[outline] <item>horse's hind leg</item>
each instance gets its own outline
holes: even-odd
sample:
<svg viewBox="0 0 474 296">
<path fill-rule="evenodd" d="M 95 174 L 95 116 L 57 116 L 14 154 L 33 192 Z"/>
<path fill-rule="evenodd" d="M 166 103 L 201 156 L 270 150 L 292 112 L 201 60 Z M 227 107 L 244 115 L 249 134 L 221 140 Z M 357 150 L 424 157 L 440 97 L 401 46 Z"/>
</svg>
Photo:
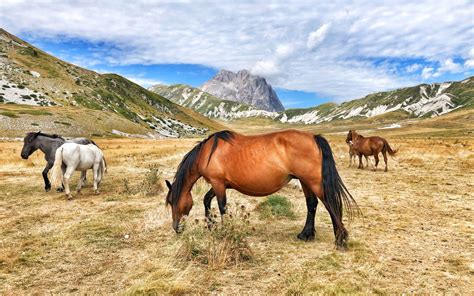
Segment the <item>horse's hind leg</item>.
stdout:
<svg viewBox="0 0 474 296">
<path fill-rule="evenodd" d="M 100 176 L 99 169 L 100 169 L 100 165 L 98 164 L 94 164 L 93 167 L 93 189 L 95 194 L 99 194 L 100 193 L 98 189 L 98 185 Z"/>
<path fill-rule="evenodd" d="M 77 189 L 77 193 L 80 194 L 80 192 L 83 185 L 84 187 L 85 181 L 85 171 L 81 171 L 81 175 L 80 179 L 78 183 Z"/>
<path fill-rule="evenodd" d="M 213 190 L 212 187 L 205 195 L 203 200 L 205 211 L 205 216 L 209 227 L 211 227 L 213 223 L 213 220 L 210 214 L 211 204 L 212 200 L 216 195 Z"/>
<path fill-rule="evenodd" d="M 379 161 L 379 157 L 378 153 L 374 153 L 375 165 L 374 171 L 378 170 L 377 169 L 377 168 Z"/>
<path fill-rule="evenodd" d="M 385 170 L 383 171 L 387 172 L 388 170 L 388 166 L 387 162 L 388 164 L 387 157 L 387 153 L 388 152 L 384 151 L 382 152 L 385 164 Z"/>
<path fill-rule="evenodd" d="M 72 199 L 72 196 L 70 192 L 69 182 L 70 178 L 74 172 L 75 171 L 75 167 L 71 166 L 68 166 L 64 175 L 63 181 L 66 195 L 68 199 Z"/>
<path fill-rule="evenodd" d="M 362 158 L 362 154 L 360 154 L 358 155 L 359 159 L 359 164 L 358 168 L 361 169 L 363 169 Z"/>
<path fill-rule="evenodd" d="M 340 212 L 340 216 L 336 216 L 332 211 L 330 205 L 325 201 L 325 197 L 322 194 L 321 186 L 321 182 L 317 183 L 312 183 L 310 187 L 313 193 L 314 192 L 318 198 L 319 197 L 325 206 L 330 215 L 332 224 L 333 224 L 333 229 L 336 241 L 336 247 L 344 249 L 346 245 L 348 234 L 347 230 L 346 230 L 342 221 L 342 212 Z"/>
<path fill-rule="evenodd" d="M 303 191 L 305 195 L 307 208 L 307 216 L 305 225 L 301 233 L 300 232 L 297 236 L 298 239 L 305 241 L 313 240 L 315 236 L 315 218 L 318 202 L 316 195 L 312 192 L 310 188 L 303 183 L 302 184 Z"/>
<path fill-rule="evenodd" d="M 367 155 L 364 155 L 366 162 L 366 168 L 368 168 L 369 164 L 369 159 Z"/>
<path fill-rule="evenodd" d="M 81 180 L 82 186 L 85 186 L 86 184 L 86 171 L 82 171 L 81 174 Z"/>
</svg>

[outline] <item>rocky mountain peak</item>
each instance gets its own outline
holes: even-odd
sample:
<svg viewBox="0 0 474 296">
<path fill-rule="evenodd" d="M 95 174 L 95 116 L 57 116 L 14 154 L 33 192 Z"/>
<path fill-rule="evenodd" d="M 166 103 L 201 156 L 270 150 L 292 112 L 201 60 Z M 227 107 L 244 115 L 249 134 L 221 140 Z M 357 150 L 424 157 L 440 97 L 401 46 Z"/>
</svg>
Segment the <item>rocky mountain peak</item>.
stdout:
<svg viewBox="0 0 474 296">
<path fill-rule="evenodd" d="M 236 73 L 226 70 L 220 70 L 215 77 L 205 83 L 201 88 L 202 90 L 222 99 L 233 101 L 250 105 L 262 110 L 271 111 L 283 111 L 284 108 L 275 92 L 263 77 L 252 75 L 249 71 L 244 69 L 239 71 Z"/>
</svg>

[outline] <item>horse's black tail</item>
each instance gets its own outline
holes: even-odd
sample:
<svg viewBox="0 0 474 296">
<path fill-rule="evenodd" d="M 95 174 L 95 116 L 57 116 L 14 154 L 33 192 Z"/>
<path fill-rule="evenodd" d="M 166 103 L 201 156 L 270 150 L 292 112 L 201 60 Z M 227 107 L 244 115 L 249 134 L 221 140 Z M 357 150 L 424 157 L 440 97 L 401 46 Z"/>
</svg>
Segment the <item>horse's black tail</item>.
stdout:
<svg viewBox="0 0 474 296">
<path fill-rule="evenodd" d="M 320 135 L 316 135 L 314 138 L 322 154 L 322 178 L 324 197 L 325 204 L 330 212 L 342 223 L 343 207 L 345 207 L 348 213 L 349 219 L 351 219 L 354 213 L 354 211 L 359 212 L 359 208 L 356 202 L 344 184 L 337 170 L 332 151 L 329 144 L 325 138 Z"/>
<path fill-rule="evenodd" d="M 392 156 L 394 156 L 398 151 L 398 149 L 392 149 L 389 144 L 387 140 L 383 139 L 384 145 L 383 149 L 387 149 L 385 150 Z"/>
</svg>

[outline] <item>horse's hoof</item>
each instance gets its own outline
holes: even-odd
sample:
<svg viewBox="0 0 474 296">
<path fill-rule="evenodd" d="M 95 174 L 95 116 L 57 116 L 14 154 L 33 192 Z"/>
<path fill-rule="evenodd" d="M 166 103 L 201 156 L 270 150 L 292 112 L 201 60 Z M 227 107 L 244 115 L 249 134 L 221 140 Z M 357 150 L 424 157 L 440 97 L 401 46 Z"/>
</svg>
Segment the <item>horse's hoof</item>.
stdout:
<svg viewBox="0 0 474 296">
<path fill-rule="evenodd" d="M 339 251 L 346 251 L 347 249 L 347 243 L 345 242 L 341 242 L 343 243 L 336 244 L 336 249 Z"/>
<path fill-rule="evenodd" d="M 51 189 L 51 187 L 46 187 L 45 190 L 45 192 L 49 192 Z"/>
<path fill-rule="evenodd" d="M 303 241 L 309 241 L 314 240 L 315 236 L 314 232 L 310 233 L 312 232 L 304 232 L 305 231 L 301 232 L 301 233 L 297 235 L 297 238 Z"/>
<path fill-rule="evenodd" d="M 64 192 L 64 189 L 62 188 L 58 188 L 57 187 L 56 192 Z"/>
<path fill-rule="evenodd" d="M 95 193 L 95 195 L 99 195 L 100 193 L 101 192 L 97 190 L 93 193 Z"/>
<path fill-rule="evenodd" d="M 78 195 L 81 195 L 81 191 L 79 189 L 77 192 Z"/>
<path fill-rule="evenodd" d="M 67 194 L 67 196 L 66 194 L 67 200 L 72 200 L 73 196 L 71 194 Z"/>
</svg>

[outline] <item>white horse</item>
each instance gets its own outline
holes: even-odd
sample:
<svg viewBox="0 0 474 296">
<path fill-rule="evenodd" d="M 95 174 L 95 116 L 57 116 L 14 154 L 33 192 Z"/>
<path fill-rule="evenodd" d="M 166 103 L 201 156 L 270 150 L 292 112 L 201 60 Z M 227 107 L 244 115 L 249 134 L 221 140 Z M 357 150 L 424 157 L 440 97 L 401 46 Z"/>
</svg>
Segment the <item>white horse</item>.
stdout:
<svg viewBox="0 0 474 296">
<path fill-rule="evenodd" d="M 57 187 L 64 183 L 65 192 L 68 199 L 72 198 L 69 187 L 69 179 L 75 171 L 79 171 L 84 172 L 89 169 L 93 169 L 93 187 L 95 194 L 99 193 L 98 187 L 106 170 L 105 160 L 102 151 L 97 146 L 92 144 L 86 145 L 82 145 L 74 143 L 65 143 L 56 150 L 52 176 L 52 184 Z M 77 191 L 79 195 L 83 184 L 82 176 L 86 174 L 82 174 L 81 179 L 78 184 Z"/>
</svg>

